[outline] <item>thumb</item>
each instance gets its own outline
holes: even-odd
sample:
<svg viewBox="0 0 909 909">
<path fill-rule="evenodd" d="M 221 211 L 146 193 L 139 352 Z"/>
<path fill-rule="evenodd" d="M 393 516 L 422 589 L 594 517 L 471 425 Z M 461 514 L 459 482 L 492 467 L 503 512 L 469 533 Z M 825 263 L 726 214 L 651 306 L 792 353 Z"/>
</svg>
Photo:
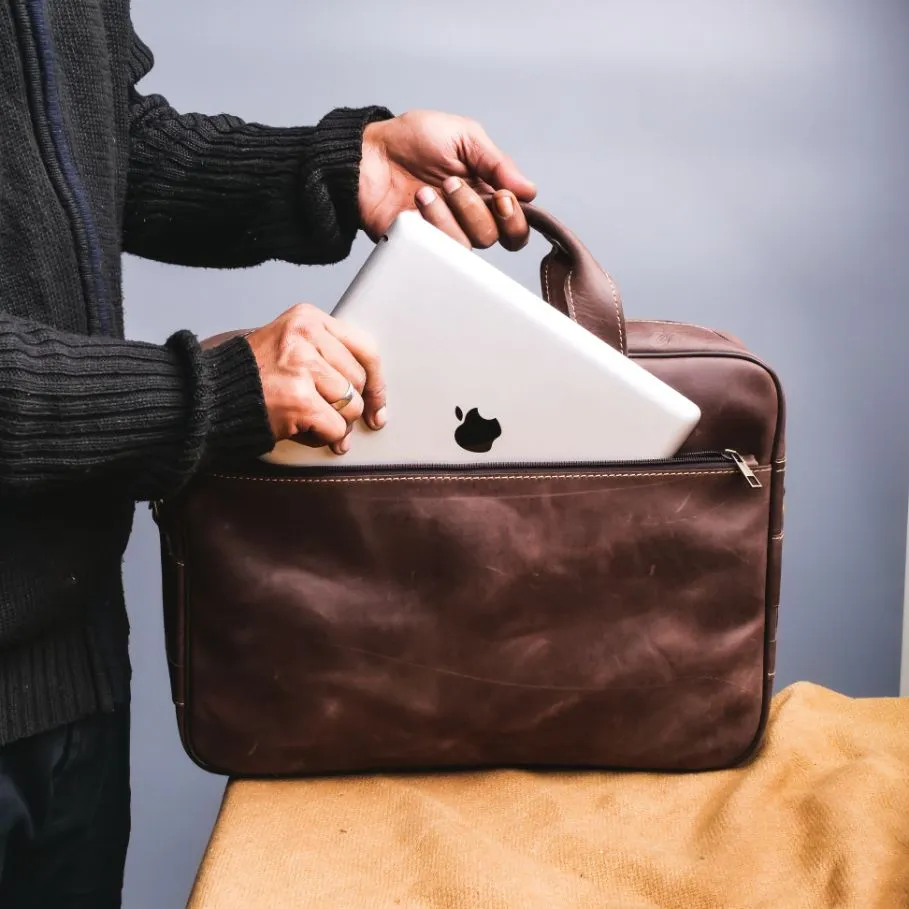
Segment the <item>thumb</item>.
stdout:
<svg viewBox="0 0 909 909">
<path fill-rule="evenodd" d="M 501 189 L 510 190 L 520 201 L 529 202 L 533 200 L 537 193 L 536 187 L 528 178 L 524 176 L 512 159 L 503 153 L 483 131 L 469 133 L 463 146 L 464 153 L 463 163 L 471 176 L 480 178 L 496 190 Z"/>
</svg>

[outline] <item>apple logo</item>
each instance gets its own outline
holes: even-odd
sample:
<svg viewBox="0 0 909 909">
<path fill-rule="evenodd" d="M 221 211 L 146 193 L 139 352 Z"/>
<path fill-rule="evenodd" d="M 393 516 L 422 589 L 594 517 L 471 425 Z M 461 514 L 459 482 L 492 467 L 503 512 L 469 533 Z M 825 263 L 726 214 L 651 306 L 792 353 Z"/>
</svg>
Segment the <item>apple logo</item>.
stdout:
<svg viewBox="0 0 909 909">
<path fill-rule="evenodd" d="M 471 409 L 465 416 L 461 408 L 457 406 L 455 413 L 460 424 L 455 432 L 455 441 L 462 449 L 476 453 L 485 453 L 490 451 L 495 441 L 501 436 L 502 432 L 499 421 L 495 419 L 486 419 L 481 416 L 477 408 Z"/>
</svg>

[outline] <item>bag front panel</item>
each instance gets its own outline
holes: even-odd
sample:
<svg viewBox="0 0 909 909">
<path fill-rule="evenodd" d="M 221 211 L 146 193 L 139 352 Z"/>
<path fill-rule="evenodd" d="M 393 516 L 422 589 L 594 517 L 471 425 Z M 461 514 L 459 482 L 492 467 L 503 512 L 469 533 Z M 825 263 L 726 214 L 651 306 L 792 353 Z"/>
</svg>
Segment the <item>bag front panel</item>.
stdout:
<svg viewBox="0 0 909 909">
<path fill-rule="evenodd" d="M 753 463 L 762 487 L 753 489 L 732 463 L 710 461 L 646 467 L 477 476 L 408 474 L 310 478 L 218 473 L 198 479 L 182 511 L 187 603 L 185 744 L 197 760 L 213 769 L 252 775 L 508 765 L 698 769 L 727 765 L 743 756 L 757 735 L 762 718 L 770 467 Z"/>
</svg>

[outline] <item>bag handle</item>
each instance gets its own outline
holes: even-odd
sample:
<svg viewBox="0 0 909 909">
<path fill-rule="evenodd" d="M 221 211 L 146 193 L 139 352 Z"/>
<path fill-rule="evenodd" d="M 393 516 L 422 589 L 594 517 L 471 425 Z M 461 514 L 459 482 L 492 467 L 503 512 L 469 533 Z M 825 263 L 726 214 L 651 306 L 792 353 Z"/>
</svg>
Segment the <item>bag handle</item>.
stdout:
<svg viewBox="0 0 909 909">
<path fill-rule="evenodd" d="M 603 270 L 591 253 L 570 230 L 549 213 L 529 203 L 521 204 L 530 227 L 546 238 L 552 245 L 552 250 L 541 261 L 540 272 L 543 299 L 622 353 L 627 355 L 627 335 L 621 298 L 615 282 L 609 274 Z"/>
</svg>

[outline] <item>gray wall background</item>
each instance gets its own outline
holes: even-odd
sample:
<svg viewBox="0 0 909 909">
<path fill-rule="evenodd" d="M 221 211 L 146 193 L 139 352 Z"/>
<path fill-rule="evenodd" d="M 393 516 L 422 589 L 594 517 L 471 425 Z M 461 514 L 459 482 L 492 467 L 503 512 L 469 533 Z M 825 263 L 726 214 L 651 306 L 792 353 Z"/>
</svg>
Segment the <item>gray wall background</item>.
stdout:
<svg viewBox="0 0 909 909">
<path fill-rule="evenodd" d="M 680 319 L 732 330 L 779 370 L 789 398 L 789 472 L 778 685 L 805 678 L 857 697 L 897 694 L 909 455 L 907 404 L 909 313 L 907 174 L 909 127 L 905 113 L 909 11 L 899 0 L 774 2 L 589 0 L 422 3 L 399 0 L 334 2 L 209 0 L 136 0 L 134 22 L 158 59 L 143 89 L 163 92 L 178 109 L 230 113 L 273 124 L 312 122 L 334 106 L 383 103 L 398 111 L 429 106 L 476 116 L 541 186 L 540 202 L 573 226 L 622 286 L 629 316 Z M 126 909 L 182 907 L 217 811 L 224 781 L 198 771 L 180 749 L 170 704 L 163 652 L 156 536 L 142 508 L 126 564 L 134 652 L 134 832 L 127 873 Z M 127 326 L 132 337 L 161 341 L 183 326 L 203 334 L 264 322 L 297 300 L 332 305 L 368 251 L 362 239 L 347 262 L 336 268 L 303 270 L 277 264 L 237 273 L 192 271 L 129 259 L 126 274 Z M 532 287 L 544 245 L 537 241 L 518 256 L 493 252 L 493 260 Z"/>
</svg>

